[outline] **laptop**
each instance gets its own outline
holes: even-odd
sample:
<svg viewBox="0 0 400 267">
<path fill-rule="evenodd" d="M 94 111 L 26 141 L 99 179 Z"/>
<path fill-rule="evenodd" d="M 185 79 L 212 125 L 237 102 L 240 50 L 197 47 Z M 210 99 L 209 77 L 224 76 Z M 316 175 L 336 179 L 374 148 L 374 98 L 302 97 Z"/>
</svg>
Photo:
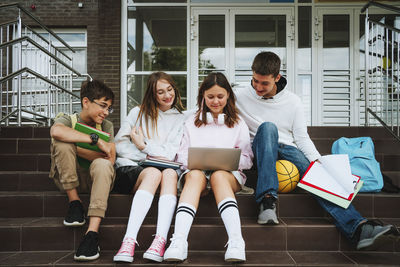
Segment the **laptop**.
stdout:
<svg viewBox="0 0 400 267">
<path fill-rule="evenodd" d="M 240 161 L 241 149 L 235 148 L 218 148 L 196 147 L 189 147 L 188 152 L 188 169 L 193 170 L 193 169 L 204 170 L 217 170 L 234 171 L 238 170 L 239 162 Z"/>
</svg>

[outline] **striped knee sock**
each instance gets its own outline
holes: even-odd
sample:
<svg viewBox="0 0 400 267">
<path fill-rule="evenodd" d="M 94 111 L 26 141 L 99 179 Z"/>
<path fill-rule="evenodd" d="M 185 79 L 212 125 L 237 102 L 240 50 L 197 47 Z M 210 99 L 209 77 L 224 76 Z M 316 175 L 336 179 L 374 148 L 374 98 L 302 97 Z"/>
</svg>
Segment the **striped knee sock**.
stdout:
<svg viewBox="0 0 400 267">
<path fill-rule="evenodd" d="M 182 236 L 187 240 L 189 232 L 195 216 L 196 212 L 196 211 L 195 207 L 187 203 L 179 203 L 178 206 L 176 213 L 175 224 L 174 233 Z"/>
<path fill-rule="evenodd" d="M 228 197 L 218 203 L 218 210 L 224 223 L 228 236 L 230 240 L 233 236 L 242 238 L 241 227 L 240 217 L 239 215 L 238 206 L 236 200 L 233 198 Z"/>
</svg>

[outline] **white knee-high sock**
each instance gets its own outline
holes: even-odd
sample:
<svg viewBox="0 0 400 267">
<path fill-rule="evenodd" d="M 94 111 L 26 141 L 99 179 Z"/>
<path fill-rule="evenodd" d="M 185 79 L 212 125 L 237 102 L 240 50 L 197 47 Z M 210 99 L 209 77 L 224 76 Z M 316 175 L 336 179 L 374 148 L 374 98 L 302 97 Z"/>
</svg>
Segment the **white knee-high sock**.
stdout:
<svg viewBox="0 0 400 267">
<path fill-rule="evenodd" d="M 187 203 L 179 203 L 177 208 L 175 222 L 174 234 L 176 234 L 182 236 L 187 240 L 189 232 L 195 216 L 196 212 L 196 211 L 195 207 Z"/>
<path fill-rule="evenodd" d="M 177 197 L 174 195 L 170 194 L 166 194 L 160 196 L 158 204 L 158 211 L 157 228 L 156 235 L 158 235 L 166 239 L 168 234 L 172 219 L 175 209 L 177 201 Z"/>
<path fill-rule="evenodd" d="M 228 236 L 229 240 L 233 237 L 238 237 L 242 238 L 241 225 L 239 213 L 237 203 L 235 199 L 233 198 L 228 197 L 218 203 L 218 210 L 224 223 Z"/>
<path fill-rule="evenodd" d="M 153 199 L 154 195 L 147 191 L 143 190 L 137 190 L 133 199 L 126 232 L 125 237 L 129 237 L 135 240 L 137 239 L 137 235 L 139 230 L 148 211 L 151 206 Z"/>
</svg>

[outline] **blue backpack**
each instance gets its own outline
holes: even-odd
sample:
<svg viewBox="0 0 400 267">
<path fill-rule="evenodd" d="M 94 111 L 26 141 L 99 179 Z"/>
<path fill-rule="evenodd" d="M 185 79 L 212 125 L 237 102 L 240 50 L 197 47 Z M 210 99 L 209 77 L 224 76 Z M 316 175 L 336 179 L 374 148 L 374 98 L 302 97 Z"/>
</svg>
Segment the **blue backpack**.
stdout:
<svg viewBox="0 0 400 267">
<path fill-rule="evenodd" d="M 347 138 L 343 137 L 334 142 L 332 146 L 332 154 L 348 154 L 350 162 L 352 173 L 355 175 L 360 176 L 364 183 L 360 191 L 361 192 L 378 192 L 382 190 L 383 184 L 383 179 L 382 174 L 380 170 L 380 164 L 375 160 L 374 145 L 372 139 L 369 137 Z"/>
</svg>

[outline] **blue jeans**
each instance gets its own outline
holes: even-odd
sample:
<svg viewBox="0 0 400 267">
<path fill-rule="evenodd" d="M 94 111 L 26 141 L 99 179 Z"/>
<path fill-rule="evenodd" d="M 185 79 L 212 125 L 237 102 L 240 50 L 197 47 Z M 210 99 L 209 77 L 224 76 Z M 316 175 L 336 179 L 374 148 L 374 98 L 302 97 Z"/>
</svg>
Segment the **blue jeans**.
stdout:
<svg viewBox="0 0 400 267">
<path fill-rule="evenodd" d="M 276 169 L 276 161 L 282 159 L 292 162 L 298 168 L 301 178 L 309 166 L 310 162 L 300 150 L 293 146 L 278 143 L 278 131 L 275 124 L 268 122 L 264 122 L 259 127 L 252 144 L 252 148 L 257 166 L 258 176 L 255 198 L 257 203 L 261 202 L 265 194 L 269 194 L 277 198 L 278 181 Z M 335 224 L 339 229 L 348 239 L 352 238 L 358 225 L 365 220 L 352 205 L 345 209 L 317 196 L 313 195 L 321 207 L 323 208 L 333 217 Z"/>
</svg>

